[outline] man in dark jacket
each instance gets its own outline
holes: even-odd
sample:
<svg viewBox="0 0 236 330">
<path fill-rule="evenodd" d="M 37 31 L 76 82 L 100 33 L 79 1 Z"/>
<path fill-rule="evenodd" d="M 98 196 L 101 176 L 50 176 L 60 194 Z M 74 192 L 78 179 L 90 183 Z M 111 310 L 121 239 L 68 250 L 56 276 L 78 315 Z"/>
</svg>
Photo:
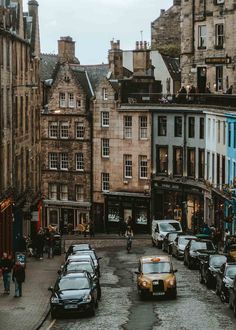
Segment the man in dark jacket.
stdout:
<svg viewBox="0 0 236 330">
<path fill-rule="evenodd" d="M 11 271 L 13 266 L 13 262 L 11 256 L 4 252 L 3 255 L 2 259 L 0 261 L 0 267 L 2 271 L 3 276 L 4 288 L 4 294 L 9 294 L 10 292 L 10 291 Z"/>
<path fill-rule="evenodd" d="M 15 296 L 13 297 L 21 297 L 22 295 L 22 284 L 25 280 L 25 269 L 23 265 L 18 261 L 17 261 L 14 266 L 13 269 L 12 279 L 15 284 Z"/>
</svg>

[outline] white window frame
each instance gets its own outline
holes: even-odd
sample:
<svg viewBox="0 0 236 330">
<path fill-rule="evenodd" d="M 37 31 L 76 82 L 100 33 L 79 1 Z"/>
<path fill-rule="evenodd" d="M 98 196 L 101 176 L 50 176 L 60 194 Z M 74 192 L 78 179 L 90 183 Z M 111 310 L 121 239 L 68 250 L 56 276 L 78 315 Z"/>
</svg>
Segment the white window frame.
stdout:
<svg viewBox="0 0 236 330">
<path fill-rule="evenodd" d="M 69 123 L 67 122 L 61 122 L 60 125 L 60 138 L 63 139 L 68 139 L 69 137 Z"/>
<path fill-rule="evenodd" d="M 69 169 L 69 160 L 68 153 L 61 153 L 60 156 L 60 169 L 66 171 Z"/>
<path fill-rule="evenodd" d="M 147 120 L 147 116 L 140 116 L 139 119 L 139 135 L 141 140 L 146 140 L 147 138 L 147 125 L 148 121 Z"/>
<path fill-rule="evenodd" d="M 56 139 L 58 138 L 58 122 L 49 122 L 49 138 Z"/>
<path fill-rule="evenodd" d="M 66 108 L 66 94 L 67 93 L 61 92 L 59 94 L 59 104 L 60 108 Z"/>
<path fill-rule="evenodd" d="M 53 183 L 49 183 L 48 186 L 48 195 L 50 196 L 48 196 L 50 200 L 57 200 L 57 184 Z"/>
<path fill-rule="evenodd" d="M 124 155 L 124 177 L 127 178 L 132 178 L 132 155 Z"/>
<path fill-rule="evenodd" d="M 76 156 L 76 171 L 82 171 L 80 172 L 84 171 L 84 157 L 83 153 L 79 152 L 81 153 L 77 153 Z"/>
<path fill-rule="evenodd" d="M 148 177 L 148 165 L 147 156 L 139 156 L 139 171 L 140 179 L 147 179 Z"/>
<path fill-rule="evenodd" d="M 75 188 L 76 201 L 80 202 L 84 201 L 84 186 L 82 185 L 76 185 Z"/>
<path fill-rule="evenodd" d="M 58 168 L 58 154 L 53 152 L 54 153 L 49 153 L 49 169 L 52 170 L 57 170 Z"/>
<path fill-rule="evenodd" d="M 69 108 L 75 108 L 75 97 L 74 93 L 70 92 L 69 94 L 68 92 L 68 104 Z"/>
<path fill-rule="evenodd" d="M 102 99 L 104 100 L 108 100 L 108 89 L 106 88 L 102 88 Z"/>
<path fill-rule="evenodd" d="M 109 127 L 109 118 L 110 120 L 109 116 L 109 112 L 107 111 L 105 111 L 101 113 L 101 126 L 104 127 Z"/>
<path fill-rule="evenodd" d="M 132 137 L 132 116 L 124 116 L 124 138 L 127 139 L 131 139 Z"/>
<path fill-rule="evenodd" d="M 109 141 L 110 143 L 109 139 L 105 138 L 103 138 L 102 141 L 102 157 L 105 158 L 109 158 L 110 152 L 110 145 Z"/>
<path fill-rule="evenodd" d="M 60 200 L 67 201 L 68 199 L 68 185 L 66 184 L 61 184 L 60 187 Z"/>
<path fill-rule="evenodd" d="M 84 138 L 84 123 L 80 122 L 76 122 L 76 139 L 83 140 Z"/>
<path fill-rule="evenodd" d="M 102 187 L 101 187 L 103 192 L 109 192 L 110 188 L 110 180 L 109 173 L 101 173 L 101 181 Z"/>
<path fill-rule="evenodd" d="M 198 48 L 204 48 L 204 50 L 207 46 L 207 26 L 205 25 L 199 25 L 198 28 Z"/>
<path fill-rule="evenodd" d="M 223 65 L 219 65 L 215 67 L 216 69 L 216 91 L 223 91 L 223 81 L 224 73 L 224 69 Z"/>
<path fill-rule="evenodd" d="M 224 24 L 222 23 L 220 23 L 215 25 L 215 45 L 219 47 L 224 47 Z"/>
</svg>

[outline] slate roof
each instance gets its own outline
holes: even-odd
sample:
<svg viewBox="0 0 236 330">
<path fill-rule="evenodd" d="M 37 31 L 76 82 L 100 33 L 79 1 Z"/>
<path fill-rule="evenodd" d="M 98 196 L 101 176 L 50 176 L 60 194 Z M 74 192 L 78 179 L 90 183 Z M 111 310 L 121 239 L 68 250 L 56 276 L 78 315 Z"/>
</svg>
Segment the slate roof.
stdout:
<svg viewBox="0 0 236 330">
<path fill-rule="evenodd" d="M 58 56 L 54 54 L 41 54 L 41 60 L 40 71 L 40 75 L 41 81 L 44 81 L 52 78 L 54 70 L 55 70 L 58 60 Z"/>
<path fill-rule="evenodd" d="M 162 57 L 172 78 L 175 81 L 179 81 L 181 80 L 180 69 L 180 65 L 179 60 L 178 58 L 174 58 L 166 55 L 161 54 Z"/>
<path fill-rule="evenodd" d="M 92 86 L 94 90 L 96 87 L 100 82 L 102 80 L 107 77 L 108 71 L 109 73 L 109 68 L 108 64 L 101 64 L 99 65 L 84 65 L 80 67 L 84 68 L 87 72 Z"/>
<path fill-rule="evenodd" d="M 90 99 L 93 95 L 94 97 L 92 86 L 90 85 L 90 81 L 86 71 L 83 67 L 76 65 L 70 65 L 70 67 L 72 70 L 74 74 L 74 75 L 78 82 L 82 87 L 85 92 L 88 96 Z"/>
</svg>

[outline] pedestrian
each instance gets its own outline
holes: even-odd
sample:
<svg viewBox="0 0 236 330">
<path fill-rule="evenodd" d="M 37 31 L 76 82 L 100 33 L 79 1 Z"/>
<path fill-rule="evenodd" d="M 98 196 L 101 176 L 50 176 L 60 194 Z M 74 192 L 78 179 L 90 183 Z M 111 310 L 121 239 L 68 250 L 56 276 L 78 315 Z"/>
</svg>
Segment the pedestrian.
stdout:
<svg viewBox="0 0 236 330">
<path fill-rule="evenodd" d="M 233 90 L 233 85 L 229 85 L 231 86 L 226 90 L 226 94 L 232 94 Z"/>
<path fill-rule="evenodd" d="M 48 242 L 48 247 L 47 251 L 48 255 L 48 258 L 53 258 L 54 256 L 54 252 L 55 244 L 54 235 L 55 234 L 51 233 L 50 234 L 47 244 Z"/>
<path fill-rule="evenodd" d="M 12 257 L 5 252 L 4 251 L 3 256 L 0 262 L 0 266 L 2 273 L 3 277 L 4 289 L 4 294 L 9 294 L 10 292 L 10 291 L 11 273 L 13 265 Z"/>
<path fill-rule="evenodd" d="M 15 298 L 23 296 L 22 295 L 22 284 L 25 280 L 25 269 L 23 265 L 18 261 L 17 260 L 13 268 L 12 280 L 15 284 L 15 294 L 14 296 Z"/>
<path fill-rule="evenodd" d="M 88 225 L 87 223 L 84 223 L 84 232 L 83 230 L 84 237 L 87 237 Z"/>
<path fill-rule="evenodd" d="M 186 103 L 187 90 L 186 89 L 183 85 L 178 92 L 176 96 L 176 102 L 179 103 Z"/>
<path fill-rule="evenodd" d="M 191 84 L 189 91 L 188 92 L 188 102 L 190 103 L 194 103 L 195 99 L 196 89 L 193 84 L 192 86 Z"/>
<path fill-rule="evenodd" d="M 224 232 L 224 239 L 223 237 L 224 241 L 224 253 L 227 253 L 228 243 L 228 239 L 230 235 L 228 228 L 226 228 Z"/>
</svg>

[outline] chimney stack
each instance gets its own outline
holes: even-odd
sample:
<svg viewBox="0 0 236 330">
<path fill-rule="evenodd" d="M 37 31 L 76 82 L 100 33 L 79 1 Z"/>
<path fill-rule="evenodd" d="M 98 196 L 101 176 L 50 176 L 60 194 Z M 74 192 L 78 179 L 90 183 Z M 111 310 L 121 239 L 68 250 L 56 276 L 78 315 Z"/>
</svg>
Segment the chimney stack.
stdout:
<svg viewBox="0 0 236 330">
<path fill-rule="evenodd" d="M 60 37 L 60 40 L 58 40 L 58 50 L 59 62 L 64 63 L 62 62 L 74 63 L 78 63 L 78 61 L 75 57 L 75 43 L 71 37 L 69 36 L 65 36 L 67 37 Z"/>
<path fill-rule="evenodd" d="M 109 70 L 113 73 L 113 77 L 116 79 L 121 78 L 123 78 L 123 52 L 120 48 L 120 40 L 117 40 L 116 42 L 112 40 L 110 43 L 111 47 L 111 48 L 108 53 Z"/>
<path fill-rule="evenodd" d="M 38 57 L 39 60 L 40 56 L 40 38 L 39 25 L 38 6 L 39 6 L 37 1 L 35 0 L 30 0 L 28 3 L 28 7 L 29 17 L 30 15 L 33 19 L 32 24 L 32 34 L 31 45 L 33 49 L 35 57 Z"/>
<path fill-rule="evenodd" d="M 146 76 L 149 73 L 152 66 L 150 56 L 150 49 L 148 49 L 148 45 L 147 41 L 137 41 L 135 50 L 133 52 L 133 69 L 134 75 Z"/>
<path fill-rule="evenodd" d="M 165 9 L 161 9 L 160 14 L 161 15 L 163 15 L 165 13 Z"/>
</svg>

